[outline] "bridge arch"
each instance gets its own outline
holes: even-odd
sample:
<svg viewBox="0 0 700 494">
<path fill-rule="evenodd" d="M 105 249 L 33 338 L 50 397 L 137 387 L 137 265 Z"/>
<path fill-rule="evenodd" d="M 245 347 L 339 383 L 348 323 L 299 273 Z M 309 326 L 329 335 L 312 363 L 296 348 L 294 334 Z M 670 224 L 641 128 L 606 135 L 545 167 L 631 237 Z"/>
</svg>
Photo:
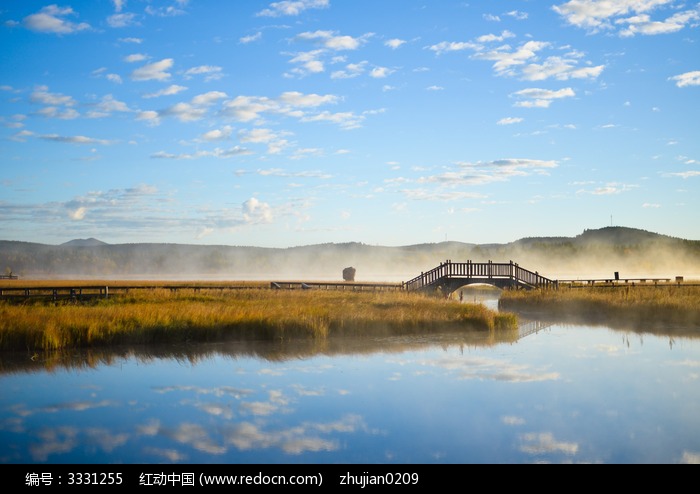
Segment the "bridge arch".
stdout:
<svg viewBox="0 0 700 494">
<path fill-rule="evenodd" d="M 456 278 L 452 279 L 447 279 L 432 285 L 436 292 L 446 297 L 450 297 L 454 293 L 462 289 L 482 286 L 483 287 L 492 287 L 501 290 L 506 290 L 514 288 L 509 280 L 495 279 L 486 281 L 475 279 L 468 280 Z"/>
</svg>

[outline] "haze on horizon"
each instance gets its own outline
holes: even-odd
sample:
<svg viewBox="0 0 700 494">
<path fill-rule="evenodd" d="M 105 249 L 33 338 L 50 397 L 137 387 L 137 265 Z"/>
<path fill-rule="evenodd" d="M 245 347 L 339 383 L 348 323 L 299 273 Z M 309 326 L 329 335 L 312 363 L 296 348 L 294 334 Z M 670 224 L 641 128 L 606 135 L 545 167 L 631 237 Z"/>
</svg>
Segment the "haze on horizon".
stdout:
<svg viewBox="0 0 700 494">
<path fill-rule="evenodd" d="M 448 260 L 455 263 L 473 262 L 516 263 L 521 267 L 554 280 L 591 279 L 613 279 L 616 272 L 622 280 L 662 278 L 672 281 L 679 275 L 687 281 L 700 282 L 700 243 L 627 228 L 605 228 L 585 232 L 573 238 L 528 238 L 505 244 L 468 244 L 457 242 L 445 242 L 397 247 L 373 246 L 359 243 L 339 244 L 320 244 L 294 248 L 267 248 L 173 244 L 104 244 L 95 239 L 77 240 L 58 246 L 0 241 L 0 260 L 24 279 L 100 279 L 196 281 L 310 281 L 343 282 L 342 271 L 348 266 L 356 269 L 356 282 L 406 282 Z"/>
<path fill-rule="evenodd" d="M 691 240 L 700 240 L 700 144 L 697 121 L 700 108 L 700 3 L 677 0 L 578 0 L 473 2 L 405 0 L 398 2 L 319 0 L 220 2 L 202 0 L 5 2 L 0 8 L 3 73 L 0 77 L 0 236 L 5 239 L 57 245 L 72 239 L 94 237 L 111 244 L 142 242 L 284 248 L 329 243 L 357 242 L 379 246 L 402 246 L 451 240 L 475 244 L 508 243 L 524 237 L 574 236 L 589 228 L 622 225 Z"/>
</svg>

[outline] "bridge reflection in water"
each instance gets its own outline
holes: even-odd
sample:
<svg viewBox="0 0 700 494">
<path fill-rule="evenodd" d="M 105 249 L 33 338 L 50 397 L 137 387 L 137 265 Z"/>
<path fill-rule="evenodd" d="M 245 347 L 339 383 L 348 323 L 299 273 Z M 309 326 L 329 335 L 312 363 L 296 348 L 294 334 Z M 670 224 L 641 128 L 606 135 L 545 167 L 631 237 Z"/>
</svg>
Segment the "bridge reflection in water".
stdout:
<svg viewBox="0 0 700 494">
<path fill-rule="evenodd" d="M 459 291 L 458 299 L 464 303 L 482 304 L 488 308 L 496 311 L 500 311 L 499 301 L 501 290 L 491 285 L 472 284 Z M 531 316 L 518 314 L 518 340 L 522 339 L 530 335 L 539 333 L 553 326 L 553 322 L 531 319 Z"/>
<path fill-rule="evenodd" d="M 524 321 L 519 322 L 519 328 L 518 326 L 519 335 L 518 339 L 524 338 L 530 335 L 538 333 L 552 326 L 552 323 L 547 323 L 542 321 L 534 320 Z"/>
</svg>

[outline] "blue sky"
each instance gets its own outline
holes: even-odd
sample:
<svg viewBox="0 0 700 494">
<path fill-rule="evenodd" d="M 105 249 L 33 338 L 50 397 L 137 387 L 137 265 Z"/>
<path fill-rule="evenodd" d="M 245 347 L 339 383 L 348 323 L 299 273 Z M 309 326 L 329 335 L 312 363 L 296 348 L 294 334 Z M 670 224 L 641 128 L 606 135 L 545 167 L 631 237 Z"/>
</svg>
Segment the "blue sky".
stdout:
<svg viewBox="0 0 700 494">
<path fill-rule="evenodd" d="M 0 238 L 53 244 L 91 236 L 110 243 L 155 242 L 279 247 L 348 242 L 393 246 L 450 241 L 502 243 L 532 236 L 575 236 L 584 230 L 616 224 L 694 240 L 700 239 L 700 27 L 700 3 L 670 0 L 473 1 L 359 0 L 236 1 L 201 0 L 99 0 L 58 2 L 0 0 L 0 133 Z"/>
</svg>

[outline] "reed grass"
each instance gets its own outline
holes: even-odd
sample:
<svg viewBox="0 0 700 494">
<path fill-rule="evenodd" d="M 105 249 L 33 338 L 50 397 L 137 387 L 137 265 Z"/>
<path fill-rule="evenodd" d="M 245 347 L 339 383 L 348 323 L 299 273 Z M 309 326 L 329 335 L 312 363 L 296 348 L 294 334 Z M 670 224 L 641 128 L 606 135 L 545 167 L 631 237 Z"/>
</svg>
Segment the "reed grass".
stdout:
<svg viewBox="0 0 700 494">
<path fill-rule="evenodd" d="M 615 286 L 603 287 L 561 288 L 557 290 L 524 290 L 504 291 L 499 300 L 499 309 L 551 315 L 566 319 L 575 319 L 593 322 L 625 322 L 629 325 L 640 326 L 677 325 L 700 327 L 700 287 L 680 284 L 662 284 L 655 286 Z"/>
<path fill-rule="evenodd" d="M 460 329 L 490 331 L 517 329 L 516 315 L 491 310 L 480 304 L 464 304 L 449 300 L 403 292 L 356 292 L 305 290 L 272 290 L 268 289 L 177 291 L 158 288 L 131 290 L 126 294 L 76 303 L 33 300 L 22 303 L 0 302 L 0 350 L 46 351 L 76 347 L 92 347 L 104 345 L 222 341 L 230 338 L 256 340 L 298 338 L 324 339 L 333 336 L 421 333 L 449 329 Z"/>
</svg>

